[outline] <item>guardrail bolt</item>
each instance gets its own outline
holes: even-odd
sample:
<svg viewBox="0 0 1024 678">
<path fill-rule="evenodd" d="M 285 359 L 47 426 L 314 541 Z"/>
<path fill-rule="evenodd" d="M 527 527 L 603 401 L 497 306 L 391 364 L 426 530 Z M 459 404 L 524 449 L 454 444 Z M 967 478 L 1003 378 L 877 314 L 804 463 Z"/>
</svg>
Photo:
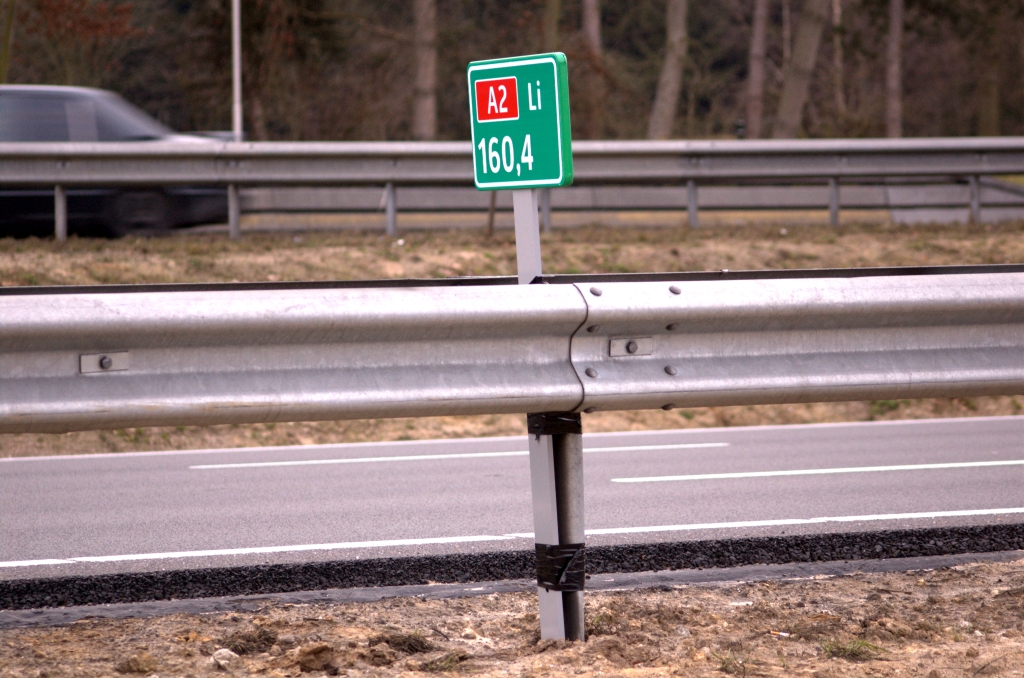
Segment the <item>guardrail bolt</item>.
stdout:
<svg viewBox="0 0 1024 678">
<path fill-rule="evenodd" d="M 601 326 L 597 325 L 593 325 L 587 328 L 587 333 L 595 333 L 599 331 Z"/>
<path fill-rule="evenodd" d="M 102 356 L 99 360 L 99 365 L 101 369 L 106 370 L 110 369 L 113 363 L 112 359 L 108 356 Z"/>
<path fill-rule="evenodd" d="M 675 331 L 680 326 L 676 323 L 673 323 L 666 326 L 666 330 L 669 331 Z"/>
<path fill-rule="evenodd" d="M 634 354 L 638 351 L 638 346 L 637 342 L 633 340 L 629 340 L 625 346 L 625 350 L 630 354 Z"/>
<path fill-rule="evenodd" d="M 602 291 L 600 288 L 596 287 L 591 287 L 589 291 L 592 295 L 596 296 L 600 296 L 602 295 Z"/>
<path fill-rule="evenodd" d="M 671 376 L 675 376 L 677 373 L 677 369 L 673 366 L 669 365 L 664 368 L 665 373 Z"/>
<path fill-rule="evenodd" d="M 597 370 L 591 367 L 587 367 L 589 368 L 586 368 L 585 373 L 588 377 L 595 378 L 599 375 L 598 374 Z"/>
<path fill-rule="evenodd" d="M 677 295 L 681 294 L 681 289 L 677 286 L 673 285 L 669 287 L 669 291 L 673 294 Z"/>
<path fill-rule="evenodd" d="M 675 404 L 667 404 L 661 407 L 661 409 L 667 411 L 671 410 L 675 408 Z"/>
</svg>

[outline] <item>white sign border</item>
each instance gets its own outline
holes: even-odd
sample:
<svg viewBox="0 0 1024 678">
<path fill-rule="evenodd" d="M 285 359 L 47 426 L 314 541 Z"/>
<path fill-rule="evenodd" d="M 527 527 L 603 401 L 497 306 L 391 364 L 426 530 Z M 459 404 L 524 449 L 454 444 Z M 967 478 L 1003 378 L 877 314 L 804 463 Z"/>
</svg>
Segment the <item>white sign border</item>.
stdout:
<svg viewBox="0 0 1024 678">
<path fill-rule="evenodd" d="M 557 63 L 554 57 L 547 56 L 542 58 L 528 59 L 521 61 L 505 61 L 470 66 L 467 78 L 467 84 L 471 110 L 471 132 L 473 153 L 474 175 L 474 184 L 479 189 L 492 189 L 513 188 L 525 186 L 558 186 L 562 181 L 564 174 L 563 155 L 561 139 L 561 117 Z M 476 106 L 471 76 L 473 72 L 524 65 L 544 64 L 549 63 L 553 68 L 555 92 L 558 148 L 559 176 L 555 179 L 524 181 L 510 181 L 481 184 L 477 179 L 475 154 L 476 150 L 475 127 L 472 123 L 473 118 L 477 115 Z"/>
</svg>

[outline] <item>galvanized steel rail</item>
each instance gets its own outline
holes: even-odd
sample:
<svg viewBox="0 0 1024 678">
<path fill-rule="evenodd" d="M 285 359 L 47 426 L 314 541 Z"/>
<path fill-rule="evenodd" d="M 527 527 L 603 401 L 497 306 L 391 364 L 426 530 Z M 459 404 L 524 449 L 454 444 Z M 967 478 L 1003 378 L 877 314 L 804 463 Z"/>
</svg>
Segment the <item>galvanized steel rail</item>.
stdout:
<svg viewBox="0 0 1024 678">
<path fill-rule="evenodd" d="M 128 143 L 0 143 L 0 185 L 16 186 L 37 185 L 55 186 L 57 203 L 67 187 L 196 184 L 243 186 L 383 186 L 390 197 L 389 215 L 394 213 L 394 186 L 472 186 L 472 148 L 468 142 L 321 142 L 199 143 L 134 142 Z M 874 139 L 858 140 L 644 141 L 578 141 L 573 144 L 576 185 L 632 184 L 637 185 L 681 184 L 687 186 L 691 221 L 696 223 L 698 184 L 761 180 L 783 183 L 798 180 L 818 179 L 829 184 L 829 207 L 834 224 L 838 218 L 840 181 L 852 179 L 949 176 L 967 178 L 971 186 L 970 209 L 975 219 L 980 211 L 979 176 L 1024 173 L 1024 137 Z M 389 219 L 389 231 L 394 231 L 393 219 Z"/>
<path fill-rule="evenodd" d="M 685 274 L 648 277 L 646 281 L 610 276 L 560 284 L 510 285 L 511 280 L 462 281 L 456 286 L 360 286 L 301 285 L 124 291 L 106 289 L 4 290 L 0 295 L 0 432 L 45 432 L 152 425 L 202 424 L 493 413 L 560 412 L 865 399 L 1024 393 L 1024 272 L 1018 267 L 987 267 L 976 273 L 899 274 L 814 277 L 754 275 L 723 280 L 695 280 Z"/>
</svg>

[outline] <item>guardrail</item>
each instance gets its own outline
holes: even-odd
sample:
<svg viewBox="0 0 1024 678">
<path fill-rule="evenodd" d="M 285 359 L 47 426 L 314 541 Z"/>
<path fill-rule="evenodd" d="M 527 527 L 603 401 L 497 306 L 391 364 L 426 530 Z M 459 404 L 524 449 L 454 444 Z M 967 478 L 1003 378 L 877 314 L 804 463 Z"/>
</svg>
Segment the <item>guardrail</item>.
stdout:
<svg viewBox="0 0 1024 678">
<path fill-rule="evenodd" d="M 362 286 L 341 284 L 147 287 L 122 292 L 117 288 L 6 288 L 0 296 L 0 432 L 34 432 L 136 426 L 496 413 L 560 412 L 862 399 L 1024 393 L 1024 266 L 998 266 L 934 271 L 916 270 L 754 274 L 674 274 L 640 277 L 549 277 L 550 284 L 513 286 L 507 277 L 454 285 L 412 281 L 401 285 Z"/>
<path fill-rule="evenodd" d="M 287 142 L 186 144 L 157 142 L 126 143 L 0 143 L 0 185 L 55 185 L 56 231 L 66 233 L 66 223 L 60 224 L 66 187 L 191 184 L 238 186 L 380 186 L 385 189 L 389 232 L 394 233 L 394 186 L 472 186 L 471 145 L 467 142 Z M 615 142 L 577 141 L 573 146 L 576 185 L 685 185 L 691 223 L 696 224 L 698 208 L 697 186 L 751 180 L 785 183 L 797 180 L 818 180 L 827 185 L 831 223 L 838 223 L 840 183 L 869 178 L 927 177 L 964 177 L 968 182 L 970 212 L 975 219 L 981 212 L 981 198 L 978 177 L 1024 173 L 1024 137 L 878 140 L 798 140 Z M 237 235 L 237 216 L 232 231 Z"/>
<path fill-rule="evenodd" d="M 1024 265 L 908 269 L 537 277 L 530 285 L 513 285 L 513 278 L 347 283 L 0 289 L 0 432 L 44 432 L 168 424 L 200 424 L 491 413 L 527 413 L 541 636 L 583 640 L 584 538 L 582 428 L 580 414 L 602 410 L 913 397 L 1024 393 Z"/>
</svg>

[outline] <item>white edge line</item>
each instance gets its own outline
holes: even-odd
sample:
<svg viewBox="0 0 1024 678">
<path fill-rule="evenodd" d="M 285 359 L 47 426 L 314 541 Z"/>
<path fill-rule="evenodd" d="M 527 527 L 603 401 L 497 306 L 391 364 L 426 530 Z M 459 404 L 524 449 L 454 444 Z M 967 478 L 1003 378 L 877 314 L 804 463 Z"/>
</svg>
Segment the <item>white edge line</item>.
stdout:
<svg viewBox="0 0 1024 678">
<path fill-rule="evenodd" d="M 264 547 L 157 553 L 12 561 L 0 562 L 0 568 L 26 567 L 52 565 L 150 560 L 298 552 L 308 551 L 411 546 L 533 539 L 534 533 L 509 533 L 501 535 L 486 535 L 351 542 L 270 547 Z M 585 530 L 586 535 L 593 536 L 744 528 L 901 520 L 908 520 L 1024 514 L 1024 507 L 1005 508 L 848 516 L 741 521 L 680 525 L 669 525 L 623 528 L 602 528 Z"/>
<path fill-rule="evenodd" d="M 529 455 L 527 450 L 513 451 L 466 453 L 458 453 L 377 457 L 362 457 L 262 462 L 249 462 L 197 465 L 188 466 L 189 470 L 205 470 L 251 468 L 263 468 L 342 464 L 438 460 L 481 458 L 496 458 Z M 668 449 L 682 449 L 728 447 L 729 443 L 714 442 L 710 443 L 691 443 L 644 446 L 612 447 L 594 448 L 585 449 L 584 453 L 638 451 Z"/>
<path fill-rule="evenodd" d="M 613 478 L 610 482 L 623 483 L 674 482 L 681 481 L 775 477 L 882 472 L 992 467 L 1017 466 L 1024 465 L 1024 460 L 1000 460 L 990 461 L 936 463 L 860 467 L 847 467 L 747 472 L 719 473 L 687 475 L 621 478 Z"/>
</svg>

